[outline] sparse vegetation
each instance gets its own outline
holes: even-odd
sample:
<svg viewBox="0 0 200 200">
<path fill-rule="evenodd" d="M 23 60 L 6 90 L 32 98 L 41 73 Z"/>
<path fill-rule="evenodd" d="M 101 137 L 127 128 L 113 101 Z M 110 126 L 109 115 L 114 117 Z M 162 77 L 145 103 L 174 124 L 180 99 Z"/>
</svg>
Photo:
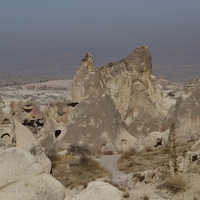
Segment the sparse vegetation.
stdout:
<svg viewBox="0 0 200 200">
<path fill-rule="evenodd" d="M 128 191 L 125 191 L 123 194 L 123 198 L 129 198 L 130 196 L 130 195 Z"/>
<path fill-rule="evenodd" d="M 180 176 L 171 176 L 173 177 L 169 177 L 164 183 L 159 186 L 158 185 L 158 189 L 167 189 L 169 191 L 173 194 L 175 194 L 182 191 L 185 191 L 187 187 L 187 183 L 185 179 Z"/>
<path fill-rule="evenodd" d="M 90 152 L 86 146 L 81 146 L 73 144 L 71 144 L 68 149 L 69 154 L 74 155 L 89 155 L 90 153 Z"/>
<path fill-rule="evenodd" d="M 146 151 L 146 148 L 144 151 L 136 152 L 133 150 L 127 152 L 123 154 L 120 158 L 118 162 L 118 166 L 119 170 L 124 171 L 127 173 L 132 173 L 134 174 L 147 170 L 155 169 L 163 166 L 168 168 L 169 166 L 168 161 L 169 163 L 169 148 L 161 146 L 156 148 L 151 151 Z M 194 143 L 195 142 L 187 142 L 189 143 L 182 144 L 176 147 L 176 151 L 177 155 L 182 155 L 183 153 L 184 152 L 189 150 Z M 164 174 L 168 176 L 169 174 L 169 170 L 165 170 Z"/>
<path fill-rule="evenodd" d="M 97 162 L 91 158 L 85 155 L 77 156 L 69 155 L 66 155 L 62 156 L 57 156 L 51 159 L 52 163 L 52 175 L 57 179 L 66 187 L 71 189 L 80 186 L 86 187 L 89 182 L 101 177 L 110 176 L 110 172 L 104 168 L 100 166 L 98 162 Z"/>
<path fill-rule="evenodd" d="M 148 151 L 150 152 L 143 151 L 139 152 L 131 151 L 127 152 L 123 155 L 121 157 L 118 162 L 118 168 L 121 170 L 126 172 L 127 173 L 131 173 L 135 174 L 135 173 L 144 171 L 148 169 L 154 169 L 161 166 L 165 165 L 167 163 L 167 159 L 168 157 L 164 150 L 159 148 L 154 151 Z M 159 153 L 159 157 L 158 155 Z"/>
<path fill-rule="evenodd" d="M 143 200 L 149 200 L 149 199 L 148 195 L 144 195 L 143 198 Z"/>
<path fill-rule="evenodd" d="M 104 155 L 113 155 L 114 154 L 113 151 L 106 151 L 105 150 Z"/>
</svg>

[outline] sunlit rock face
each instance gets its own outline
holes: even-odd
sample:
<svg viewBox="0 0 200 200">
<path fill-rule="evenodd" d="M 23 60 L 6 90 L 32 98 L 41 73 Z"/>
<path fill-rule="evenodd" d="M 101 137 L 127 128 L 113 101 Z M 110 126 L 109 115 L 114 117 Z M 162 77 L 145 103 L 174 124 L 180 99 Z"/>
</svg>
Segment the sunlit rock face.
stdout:
<svg viewBox="0 0 200 200">
<path fill-rule="evenodd" d="M 171 113 L 168 114 L 168 118 L 166 119 L 165 124 L 174 124 L 173 128 L 173 132 L 171 129 L 170 134 L 170 135 L 175 134 L 177 142 L 184 142 L 198 140 L 200 137 L 200 131 L 199 133 L 200 127 L 200 80 L 196 79 L 189 82 L 184 86 L 183 93 L 179 98 L 176 103 L 176 104 Z"/>
<path fill-rule="evenodd" d="M 123 59 L 117 62 L 110 63 L 104 66 L 100 69 L 103 81 L 106 87 L 106 94 L 110 96 L 114 103 L 121 116 L 121 120 L 124 122 L 127 129 L 129 133 L 135 136 L 145 136 L 147 132 L 158 131 L 170 105 L 166 98 L 164 98 L 159 87 L 158 86 L 156 78 L 152 74 L 152 61 L 149 49 L 145 46 L 139 46 L 129 55 Z"/>
<path fill-rule="evenodd" d="M 114 144 L 117 150 L 129 149 L 136 143 L 136 137 L 146 137 L 147 133 L 155 131 L 159 131 L 161 123 L 167 113 L 169 106 L 168 102 L 163 96 L 155 78 L 152 74 L 152 62 L 149 50 L 146 46 L 139 46 L 129 55 L 120 61 L 111 63 L 99 69 L 95 67 L 95 66 L 92 56 L 89 52 L 82 61 L 73 82 L 72 91 L 72 102 L 77 104 L 70 113 L 66 127 L 67 129 L 66 133 L 61 143 L 62 149 L 66 145 L 65 149 L 69 143 L 86 144 L 91 149 L 96 150 L 109 144 Z"/>
<path fill-rule="evenodd" d="M 107 94 L 100 70 L 95 67 L 91 54 L 86 54 L 85 58 L 82 61 L 79 69 L 74 79 L 72 90 L 72 98 L 74 103 L 76 102 L 77 104 L 72 111 L 69 117 L 67 124 L 67 131 L 63 139 L 61 146 L 63 148 L 67 148 L 68 142 L 79 145 L 87 145 L 90 150 L 94 151 L 101 151 L 102 147 L 106 146 L 108 144 L 114 144 L 117 150 L 122 150 L 125 148 L 129 148 L 135 143 L 136 139 L 128 133 L 123 124 L 121 120 L 121 117 L 116 106 L 111 97 Z"/>
<path fill-rule="evenodd" d="M 104 94 L 104 85 L 102 82 L 101 77 L 99 71 L 94 64 L 92 56 L 90 53 L 87 53 L 85 57 L 82 61 L 78 70 L 74 78 L 72 86 L 72 91 L 71 91 L 73 102 L 80 102 L 86 99 L 91 97 L 96 98 Z"/>
</svg>

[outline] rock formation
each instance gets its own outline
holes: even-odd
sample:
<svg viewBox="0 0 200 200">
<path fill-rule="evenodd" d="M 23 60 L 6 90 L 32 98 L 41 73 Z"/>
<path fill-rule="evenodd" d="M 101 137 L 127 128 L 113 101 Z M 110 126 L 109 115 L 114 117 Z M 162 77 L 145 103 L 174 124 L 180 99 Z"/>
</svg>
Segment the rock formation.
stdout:
<svg viewBox="0 0 200 200">
<path fill-rule="evenodd" d="M 71 111 L 67 118 L 66 132 L 60 145 L 60 148 L 66 149 L 70 144 L 85 145 L 90 149 L 97 150 L 103 149 L 107 144 L 113 144 L 118 151 L 122 151 L 127 150 L 133 147 L 137 139 L 146 137 L 148 133 L 155 131 L 159 131 L 162 122 L 167 113 L 170 105 L 169 101 L 163 96 L 154 76 L 152 74 L 152 67 L 151 56 L 149 50 L 146 46 L 139 46 L 131 54 L 122 60 L 117 62 L 111 63 L 99 69 L 95 67 L 95 66 L 92 56 L 89 52 L 82 61 L 79 69 L 73 81 L 72 88 L 72 102 L 75 106 Z"/>
<path fill-rule="evenodd" d="M 16 119 L 21 123 L 29 128 L 32 132 L 32 133 L 36 134 L 38 130 L 37 129 L 43 126 L 44 121 L 44 117 L 43 114 L 37 106 L 33 103 L 31 98 L 28 99 L 23 101 L 17 102 L 12 102 L 11 105 L 12 114 L 14 117 Z"/>
<path fill-rule="evenodd" d="M 140 137 L 144 137 L 149 132 L 155 131 L 159 131 L 160 126 L 168 110 L 170 105 L 168 100 L 164 98 L 155 78 L 152 73 L 152 63 L 151 56 L 149 50 L 146 46 L 140 46 L 135 49 L 132 53 L 125 58 L 117 62 L 109 63 L 108 65 L 101 67 L 101 72 L 104 82 L 106 86 L 106 93 L 111 97 L 115 104 L 121 116 L 122 121 L 124 121 L 127 129 L 129 133 L 135 136 Z"/>
<path fill-rule="evenodd" d="M 72 90 L 71 95 L 72 93 L 73 102 L 77 102 L 77 103 L 81 102 L 86 99 L 91 98 L 89 97 L 97 98 L 103 95 L 105 91 L 103 82 L 102 82 L 100 73 L 99 71 L 94 64 L 94 62 L 91 54 L 89 53 L 87 53 L 85 57 L 82 61 L 78 70 L 75 77 L 74 78 L 72 86 Z"/>
<path fill-rule="evenodd" d="M 200 137 L 200 132 L 199 134 L 200 126 L 200 111 L 199 107 L 200 103 L 200 82 L 199 78 L 189 82 L 184 86 L 183 93 L 177 100 L 177 101 L 174 107 L 170 110 L 168 115 L 164 123 L 165 127 L 169 129 L 170 129 L 170 125 L 174 123 L 174 130 L 170 131 L 170 135 L 175 133 L 176 137 L 176 141 L 177 143 L 181 143 L 194 140 L 198 140 Z"/>
</svg>

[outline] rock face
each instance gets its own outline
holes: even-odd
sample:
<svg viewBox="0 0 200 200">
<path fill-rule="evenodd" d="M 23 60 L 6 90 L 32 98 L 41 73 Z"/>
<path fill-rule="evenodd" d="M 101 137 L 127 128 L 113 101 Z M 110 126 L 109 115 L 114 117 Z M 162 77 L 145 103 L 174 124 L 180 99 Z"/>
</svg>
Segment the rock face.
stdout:
<svg viewBox="0 0 200 200">
<path fill-rule="evenodd" d="M 17 148 L 9 148 L 4 151 L 0 153 L 0 199 L 13 200 L 13 199 L 30 200 L 37 199 L 50 200 L 48 199 L 63 200 L 65 197 L 65 189 L 60 182 L 59 182 L 49 174 L 45 172 L 43 166 L 38 163 L 35 157 L 25 150 Z"/>
<path fill-rule="evenodd" d="M 43 126 L 44 118 L 43 114 L 37 106 L 33 103 L 31 98 L 27 99 L 28 100 L 17 102 L 12 102 L 11 105 L 12 114 L 14 117 L 16 119 L 21 123 L 26 126 L 35 134 L 37 133 L 37 128 Z"/>
<path fill-rule="evenodd" d="M 44 114 L 46 118 L 53 118 L 55 119 L 57 123 L 64 122 L 62 123 L 67 123 L 69 116 L 74 107 L 78 104 L 76 103 L 74 103 L 66 99 L 65 101 L 61 102 L 62 101 L 57 101 L 53 103 L 50 103 L 46 108 Z"/>
<path fill-rule="evenodd" d="M 98 150 L 99 151 L 109 144 L 113 144 L 117 151 L 122 151 L 127 150 L 133 147 L 137 139 L 146 137 L 148 132 L 159 131 L 161 123 L 165 116 L 169 107 L 167 100 L 163 97 L 160 89 L 157 84 L 156 79 L 152 74 L 152 67 L 151 56 L 149 50 L 146 46 L 139 46 L 131 54 L 122 60 L 117 62 L 111 63 L 99 69 L 95 67 L 92 56 L 89 52 L 82 61 L 79 69 L 74 79 L 72 87 L 72 102 L 76 104 L 74 108 L 72 109 L 67 122 L 67 130 L 60 145 L 64 150 L 68 147 L 70 143 L 81 145 L 86 145 L 89 149 Z"/>
<path fill-rule="evenodd" d="M 122 198 L 122 192 L 115 187 L 114 187 L 108 183 L 103 182 L 99 182 L 95 181 L 97 182 L 91 182 L 89 183 L 87 188 L 79 194 L 74 196 L 71 200 L 86 200 L 90 199 L 101 200 L 112 200 L 110 199 L 121 200 Z"/>
<path fill-rule="evenodd" d="M 163 97 L 159 87 L 158 87 L 156 79 L 152 74 L 152 63 L 151 56 L 149 50 L 146 46 L 140 46 L 135 49 L 132 53 L 125 58 L 120 61 L 111 63 L 101 68 L 101 72 L 103 80 L 106 86 L 106 93 L 111 97 L 115 104 L 121 116 L 122 121 L 124 121 L 127 129 L 130 134 L 140 137 L 141 135 L 145 136 L 147 132 L 158 131 L 161 123 L 165 116 L 169 107 L 167 100 Z"/>
<path fill-rule="evenodd" d="M 174 122 L 174 132 L 170 131 L 170 135 L 174 133 L 176 134 L 176 139 L 178 143 L 186 142 L 192 140 L 196 140 L 200 138 L 200 132 L 199 134 L 200 126 L 200 107 L 199 109 L 200 101 L 200 80 L 196 79 L 195 80 L 188 82 L 184 87 L 183 94 L 179 97 L 173 110 L 174 112 L 171 111 L 168 116 L 166 121 L 164 122 L 167 124 L 173 124 Z"/>
<path fill-rule="evenodd" d="M 82 60 L 81 65 L 74 79 L 72 89 L 72 101 L 77 104 L 72 111 L 70 115 L 69 120 L 67 124 L 67 131 L 65 135 L 61 144 L 62 148 L 66 148 L 71 143 L 79 145 L 86 145 L 89 149 L 99 151 L 105 146 L 110 143 L 114 144 L 117 150 L 121 150 L 128 149 L 133 146 L 136 141 L 135 137 L 130 135 L 125 128 L 123 123 L 121 120 L 121 116 L 113 100 L 110 96 L 106 91 L 106 86 L 103 81 L 102 74 L 95 66 L 91 54 L 86 54 L 86 57 Z M 67 145 L 67 141 L 69 142 Z"/>
<path fill-rule="evenodd" d="M 59 150 L 60 147 L 62 150 L 61 143 L 62 141 L 64 136 L 66 133 L 66 124 L 62 123 L 57 123 L 55 119 L 53 118 L 49 118 L 47 119 L 46 120 L 44 126 L 41 130 L 37 136 L 38 139 L 42 145 L 45 149 L 45 153 L 49 155 L 47 156 L 54 156 L 51 154 L 53 154 Z M 69 142 L 67 141 L 69 140 L 65 140 L 65 143 Z"/>
<path fill-rule="evenodd" d="M 5 144 L 3 145 L 4 144 L 0 145 L 1 146 L 12 145 L 15 141 L 14 127 L 12 121 L 12 116 L 10 107 L 5 105 L 2 99 L 0 97 L 0 142 Z"/>
<path fill-rule="evenodd" d="M 99 151 L 100 153 L 102 147 L 110 143 L 114 144 L 117 150 L 123 150 L 124 146 L 130 147 L 136 142 L 136 138 L 132 136 L 127 132 L 122 123 L 120 119 L 120 116 L 114 105 L 112 101 L 107 95 L 98 98 L 91 98 L 81 102 L 75 107 L 71 114 L 70 120 L 67 125 L 67 131 L 62 141 L 61 146 L 67 145 L 66 142 L 67 141 L 77 145 L 85 145 L 93 151 Z"/>
<path fill-rule="evenodd" d="M 101 76 L 99 70 L 95 67 L 93 59 L 91 54 L 89 53 L 87 53 L 85 57 L 82 61 L 79 69 L 77 72 L 75 77 L 74 78 L 72 86 L 72 90 L 71 95 L 72 93 L 73 102 L 77 102 L 77 103 L 81 102 L 86 99 L 91 98 L 89 97 L 97 98 L 103 95 L 104 93 L 104 85 L 101 79 Z"/>
<path fill-rule="evenodd" d="M 51 163 L 50 161 L 45 154 L 43 150 L 41 145 L 29 129 L 24 126 L 16 120 L 14 120 L 15 126 L 14 133 L 15 131 L 16 139 L 16 147 L 24 149 L 30 152 L 37 158 L 37 162 L 41 164 L 43 166 L 47 173 L 50 173 L 51 169 Z"/>
</svg>

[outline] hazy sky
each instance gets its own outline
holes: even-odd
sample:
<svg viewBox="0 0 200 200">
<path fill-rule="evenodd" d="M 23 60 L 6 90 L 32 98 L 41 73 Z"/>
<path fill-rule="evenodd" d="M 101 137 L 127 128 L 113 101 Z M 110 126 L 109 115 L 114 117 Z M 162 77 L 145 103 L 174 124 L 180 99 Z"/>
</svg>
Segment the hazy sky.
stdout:
<svg viewBox="0 0 200 200">
<path fill-rule="evenodd" d="M 136 46 L 145 44 L 150 48 L 155 63 L 159 63 L 160 52 L 167 49 L 174 49 L 183 48 L 200 42 L 200 0 L 101 0 L 0 0 L 0 71 L 6 71 L 5 67 L 11 69 L 20 64 L 20 60 L 33 61 L 33 60 L 26 58 L 33 54 L 39 52 L 58 52 L 63 55 L 65 51 L 68 55 L 63 63 L 69 70 L 79 64 L 86 52 L 91 52 L 98 65 L 105 64 L 116 59 L 120 59 L 132 51 Z M 34 61 L 35 68 L 38 63 Z M 37 65 L 41 67 L 41 62 Z"/>
</svg>

